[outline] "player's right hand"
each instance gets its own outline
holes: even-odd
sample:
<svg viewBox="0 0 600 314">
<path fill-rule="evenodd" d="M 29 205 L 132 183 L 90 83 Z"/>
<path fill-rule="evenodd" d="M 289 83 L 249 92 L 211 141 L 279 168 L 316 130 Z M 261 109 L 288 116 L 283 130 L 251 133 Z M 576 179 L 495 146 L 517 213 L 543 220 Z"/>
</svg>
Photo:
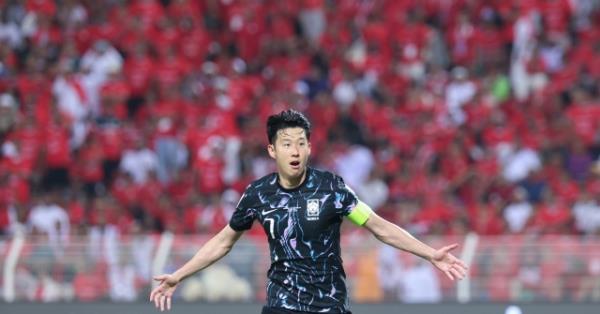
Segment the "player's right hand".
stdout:
<svg viewBox="0 0 600 314">
<path fill-rule="evenodd" d="M 153 279 L 160 282 L 158 286 L 154 289 L 152 291 L 150 295 L 150 302 L 154 301 L 156 308 L 164 311 L 166 305 L 166 310 L 170 310 L 171 306 L 172 297 L 175 290 L 179 282 L 174 276 L 167 274 L 156 276 Z"/>
</svg>

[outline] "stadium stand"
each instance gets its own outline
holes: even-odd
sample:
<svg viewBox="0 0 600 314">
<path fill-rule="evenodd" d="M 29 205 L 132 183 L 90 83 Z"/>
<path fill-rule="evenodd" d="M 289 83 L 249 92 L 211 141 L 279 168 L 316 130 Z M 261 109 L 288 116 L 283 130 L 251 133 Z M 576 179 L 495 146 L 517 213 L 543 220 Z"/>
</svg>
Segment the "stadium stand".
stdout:
<svg viewBox="0 0 600 314">
<path fill-rule="evenodd" d="M 0 4 L 0 233 L 9 236 L 22 233 L 47 239 L 48 249 L 61 251 L 74 245 L 69 239 L 125 237 L 169 231 L 179 235 L 214 232 L 227 222 L 240 194 L 250 181 L 274 170 L 265 152 L 264 124 L 267 116 L 290 106 L 307 113 L 314 124 L 312 165 L 337 171 L 376 212 L 418 235 L 461 236 L 473 231 L 482 236 L 509 236 L 517 251 L 528 247 L 515 239 L 530 236 L 570 235 L 580 239 L 600 234 L 600 3 L 590 0 L 451 0 L 327 1 L 125 0 L 4 0 Z M 489 280 L 506 283 L 488 286 L 488 281 L 474 282 L 485 290 L 482 299 L 507 300 L 513 291 L 528 291 L 532 299 L 600 300 L 599 284 L 585 280 L 585 274 L 598 274 L 598 261 L 580 241 L 567 265 L 549 263 L 551 257 L 542 251 L 535 261 L 516 259 L 519 254 L 506 251 L 504 272 Z M 110 283 L 91 285 L 102 270 L 82 261 L 82 271 L 62 274 L 74 288 L 73 295 L 58 298 L 133 300 L 135 296 L 109 289 Z M 23 288 L 22 299 L 44 300 L 40 291 Z M 147 287 L 146 277 L 129 274 L 132 286 Z M 570 297 L 549 286 L 577 287 Z M 496 255 L 493 243 L 484 242 L 480 250 Z M 489 272 L 484 261 L 474 266 L 475 272 Z M 22 279 L 27 269 L 35 273 L 35 265 L 22 265 Z M 549 283 L 533 280 L 539 271 Z M 46 269 L 30 276 L 44 279 Z M 107 258 L 102 267 L 119 262 Z M 25 247 L 24 255 L 40 254 Z M 533 262 L 541 269 L 523 269 Z M 524 280 L 508 282 L 510 275 Z M 263 234 L 255 228 L 251 235 Z"/>
</svg>

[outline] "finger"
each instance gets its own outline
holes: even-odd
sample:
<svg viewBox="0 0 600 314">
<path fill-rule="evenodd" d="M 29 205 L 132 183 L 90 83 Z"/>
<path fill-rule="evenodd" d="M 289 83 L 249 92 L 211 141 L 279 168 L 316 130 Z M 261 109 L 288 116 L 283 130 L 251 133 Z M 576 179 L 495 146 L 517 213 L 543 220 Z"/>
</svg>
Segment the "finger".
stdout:
<svg viewBox="0 0 600 314">
<path fill-rule="evenodd" d="M 160 298 L 160 310 L 161 312 L 164 311 L 165 302 L 165 298 L 166 299 L 164 295 L 163 294 Z"/>
<path fill-rule="evenodd" d="M 451 273 L 449 272 L 451 271 L 444 271 L 444 272 L 446 275 L 450 280 L 454 280 L 454 279 Z"/>
<path fill-rule="evenodd" d="M 462 279 L 463 277 L 460 272 L 459 272 L 455 269 L 454 268 L 450 268 L 449 272 L 453 275 L 454 278 L 458 279 Z"/>
<path fill-rule="evenodd" d="M 456 263 L 462 267 L 463 269 L 467 270 L 468 268 L 468 267 L 465 262 L 464 262 L 461 260 L 457 259 Z"/>
<path fill-rule="evenodd" d="M 455 268 L 456 267 L 466 276 L 468 272 L 468 268 L 463 264 L 455 264 Z"/>
<path fill-rule="evenodd" d="M 442 248 L 442 251 L 447 252 L 448 252 L 458 247 L 458 244 L 456 243 L 449 245 Z"/>
<path fill-rule="evenodd" d="M 154 289 L 152 291 L 150 295 L 150 301 L 154 301 L 153 300 L 158 292 L 159 292 L 160 288 L 160 287 L 161 286 L 157 287 Z"/>
<path fill-rule="evenodd" d="M 154 299 L 155 307 L 158 309 L 160 307 L 159 303 L 160 295 L 156 294 L 158 295 L 155 295 Z"/>
<path fill-rule="evenodd" d="M 468 269 L 465 264 L 460 262 L 459 260 L 455 260 L 452 265 L 452 267 L 464 274 L 466 275 Z"/>
<path fill-rule="evenodd" d="M 167 303 L 167 310 L 170 310 L 171 308 L 171 298 L 172 297 L 168 296 L 166 301 Z"/>
<path fill-rule="evenodd" d="M 450 257 L 451 261 L 453 264 L 466 270 L 469 267 L 464 262 L 456 257 L 450 253 L 447 255 Z"/>
<path fill-rule="evenodd" d="M 466 272 L 461 266 L 456 264 L 457 265 L 453 265 L 452 268 L 453 269 L 460 274 L 460 278 L 462 279 L 462 278 L 466 277 Z"/>
<path fill-rule="evenodd" d="M 154 276 L 153 279 L 157 281 L 162 281 L 166 279 L 167 279 L 167 275 L 157 275 L 159 276 Z"/>
</svg>

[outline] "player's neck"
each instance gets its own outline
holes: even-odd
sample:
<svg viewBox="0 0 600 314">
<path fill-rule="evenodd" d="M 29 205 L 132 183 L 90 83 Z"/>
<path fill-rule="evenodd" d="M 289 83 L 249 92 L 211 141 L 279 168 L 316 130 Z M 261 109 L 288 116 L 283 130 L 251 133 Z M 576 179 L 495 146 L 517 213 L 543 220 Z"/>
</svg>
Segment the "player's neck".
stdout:
<svg viewBox="0 0 600 314">
<path fill-rule="evenodd" d="M 287 177 L 283 175 L 280 173 L 278 173 L 278 178 L 280 186 L 284 188 L 285 189 L 293 189 L 298 187 L 303 183 L 306 178 L 306 173 L 307 173 L 306 169 L 305 169 L 301 176 L 295 177 Z"/>
</svg>

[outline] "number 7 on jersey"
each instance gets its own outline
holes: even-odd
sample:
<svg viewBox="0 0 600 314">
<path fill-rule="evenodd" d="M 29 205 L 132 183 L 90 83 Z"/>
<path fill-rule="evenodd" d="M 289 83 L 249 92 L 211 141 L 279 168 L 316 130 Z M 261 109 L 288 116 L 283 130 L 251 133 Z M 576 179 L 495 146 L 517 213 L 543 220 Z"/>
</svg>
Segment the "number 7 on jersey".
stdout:
<svg viewBox="0 0 600 314">
<path fill-rule="evenodd" d="M 270 234 L 272 239 L 275 239 L 274 230 L 274 223 L 275 223 L 273 218 L 265 218 L 264 221 L 269 223 L 269 228 Z"/>
</svg>

